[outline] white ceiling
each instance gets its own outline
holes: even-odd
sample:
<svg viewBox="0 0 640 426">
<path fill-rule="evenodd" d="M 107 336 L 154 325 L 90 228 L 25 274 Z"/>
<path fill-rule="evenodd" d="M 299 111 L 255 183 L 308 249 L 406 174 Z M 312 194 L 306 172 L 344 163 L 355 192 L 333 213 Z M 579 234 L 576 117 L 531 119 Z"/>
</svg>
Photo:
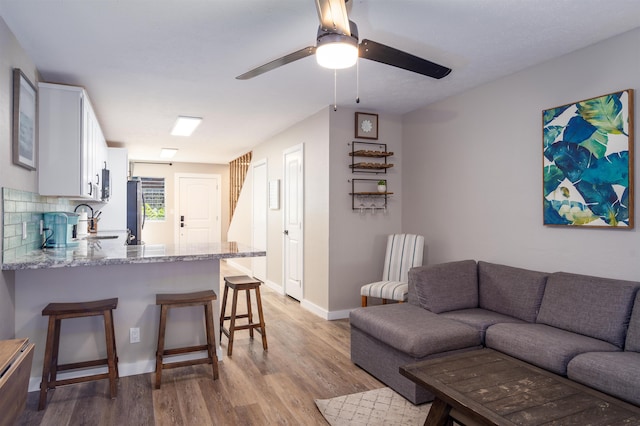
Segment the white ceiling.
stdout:
<svg viewBox="0 0 640 426">
<path fill-rule="evenodd" d="M 160 147 L 180 148 L 174 161 L 226 163 L 284 129 L 333 103 L 333 71 L 320 68 L 311 56 L 244 82 L 234 77 L 270 60 L 314 44 L 318 21 L 314 0 L 0 0 L 0 13 L 46 81 L 85 86 L 107 139 L 128 148 L 131 160 L 159 161 Z M 414 109 L 640 26 L 640 0 L 351 0 L 348 5 L 350 18 L 358 24 L 359 35 L 453 68 L 453 72 L 441 81 L 367 60 L 360 61 L 360 110 L 402 114 Z M 352 69 L 338 72 L 337 105 L 356 107 L 356 71 Z M 204 122 L 189 139 L 168 135 L 177 115 L 203 116 Z"/>
</svg>

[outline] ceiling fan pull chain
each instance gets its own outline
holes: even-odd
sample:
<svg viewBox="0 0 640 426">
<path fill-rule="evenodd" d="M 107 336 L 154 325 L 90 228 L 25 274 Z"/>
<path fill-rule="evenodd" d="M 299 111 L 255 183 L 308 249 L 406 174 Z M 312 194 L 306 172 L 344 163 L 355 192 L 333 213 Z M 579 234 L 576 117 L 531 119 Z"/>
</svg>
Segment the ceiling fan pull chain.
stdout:
<svg viewBox="0 0 640 426">
<path fill-rule="evenodd" d="M 334 69 L 334 111 L 337 111 L 337 69 Z"/>
<path fill-rule="evenodd" d="M 356 61 L 356 103 L 360 104 L 359 91 L 359 57 Z"/>
</svg>

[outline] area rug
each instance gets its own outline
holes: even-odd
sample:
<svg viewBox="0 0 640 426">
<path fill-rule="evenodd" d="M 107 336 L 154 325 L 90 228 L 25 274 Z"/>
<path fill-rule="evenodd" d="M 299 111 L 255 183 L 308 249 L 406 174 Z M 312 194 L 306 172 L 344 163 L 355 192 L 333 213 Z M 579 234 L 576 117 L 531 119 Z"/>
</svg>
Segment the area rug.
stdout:
<svg viewBox="0 0 640 426">
<path fill-rule="evenodd" d="M 315 402 L 320 412 L 331 426 L 374 425 L 423 425 L 426 419 L 431 404 L 427 403 L 417 406 L 408 401 L 391 389 L 389 387 L 327 399 L 316 399 Z"/>
</svg>

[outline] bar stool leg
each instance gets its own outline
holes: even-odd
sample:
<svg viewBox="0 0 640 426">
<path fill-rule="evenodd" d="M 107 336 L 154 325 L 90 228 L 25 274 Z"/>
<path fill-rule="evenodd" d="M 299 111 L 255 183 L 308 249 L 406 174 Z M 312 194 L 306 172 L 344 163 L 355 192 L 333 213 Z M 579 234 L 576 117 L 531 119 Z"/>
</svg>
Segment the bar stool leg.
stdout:
<svg viewBox="0 0 640 426">
<path fill-rule="evenodd" d="M 57 380 L 57 373 L 59 361 L 59 346 L 60 338 L 61 322 L 62 320 L 58 317 L 54 316 L 55 320 L 53 348 L 51 360 L 49 379 L 49 388 L 55 389 L 56 385 L 55 383 Z M 53 386 L 50 384 L 53 383 Z"/>
<path fill-rule="evenodd" d="M 207 302 L 204 306 L 205 313 L 206 329 L 208 352 L 209 358 L 212 364 L 212 371 L 214 380 L 219 379 L 218 362 L 217 353 L 216 349 L 215 332 L 213 326 L 213 309 L 212 302 Z"/>
<path fill-rule="evenodd" d="M 114 328 L 112 314 L 112 310 L 107 310 L 103 312 L 104 319 L 106 343 L 108 372 L 110 388 L 110 395 L 112 399 L 115 399 L 117 395 L 117 384 L 116 379 L 118 375 L 117 371 L 117 367 L 114 341 L 115 340 L 114 333 Z"/>
<path fill-rule="evenodd" d="M 250 289 L 245 289 L 247 308 L 248 323 L 251 324 L 253 323 L 252 306 L 251 302 Z M 253 327 L 249 328 L 250 339 L 254 339 L 254 334 Z"/>
<path fill-rule="evenodd" d="M 43 410 L 46 404 L 48 389 L 50 372 L 52 360 L 53 344 L 55 325 L 55 318 L 50 315 L 48 323 L 48 328 L 43 367 L 42 381 L 40 387 L 40 394 L 38 410 Z"/>
<path fill-rule="evenodd" d="M 155 388 L 160 390 L 161 384 L 161 380 L 163 360 L 165 333 L 166 323 L 167 309 L 166 305 L 161 305 L 161 311 L 160 320 L 158 336 L 158 342 L 156 356 L 156 379 Z"/>
<path fill-rule="evenodd" d="M 268 350 L 266 332 L 265 328 L 265 324 L 262 307 L 260 290 L 259 286 L 255 288 L 256 294 L 257 305 L 258 309 L 262 341 L 264 351 Z"/>
<path fill-rule="evenodd" d="M 220 315 L 220 337 L 219 335 L 220 340 L 222 340 L 224 324 L 224 321 L 226 313 L 226 308 L 228 291 L 228 287 L 225 285 Z"/>
<path fill-rule="evenodd" d="M 237 301 L 238 291 L 234 289 L 233 294 L 232 307 L 232 311 L 230 319 L 229 333 L 228 338 L 228 350 L 227 352 L 228 356 L 232 356 L 233 343 L 235 328 L 236 317 L 237 305 Z"/>
</svg>

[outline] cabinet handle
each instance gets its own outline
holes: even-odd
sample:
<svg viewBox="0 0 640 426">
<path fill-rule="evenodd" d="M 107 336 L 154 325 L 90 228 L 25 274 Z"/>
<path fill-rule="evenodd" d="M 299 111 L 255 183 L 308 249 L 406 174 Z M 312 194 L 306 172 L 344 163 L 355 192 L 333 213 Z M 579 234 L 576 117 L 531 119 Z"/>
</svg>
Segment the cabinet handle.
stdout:
<svg viewBox="0 0 640 426">
<path fill-rule="evenodd" d="M 92 196 L 92 189 L 93 187 L 91 182 L 88 183 L 89 187 L 89 196 Z"/>
<path fill-rule="evenodd" d="M 100 185 L 100 178 L 99 174 L 96 174 L 97 181 L 97 185 Z"/>
</svg>

